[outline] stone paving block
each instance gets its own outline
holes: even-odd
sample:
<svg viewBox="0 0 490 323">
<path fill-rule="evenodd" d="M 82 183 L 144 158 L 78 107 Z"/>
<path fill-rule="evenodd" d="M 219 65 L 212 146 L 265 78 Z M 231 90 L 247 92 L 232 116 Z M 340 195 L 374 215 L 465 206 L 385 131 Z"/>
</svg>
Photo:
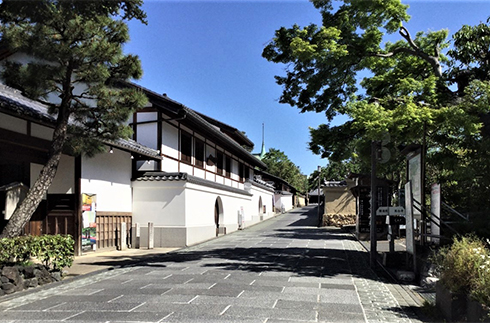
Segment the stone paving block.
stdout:
<svg viewBox="0 0 490 323">
<path fill-rule="evenodd" d="M 167 275 L 161 278 L 160 282 L 162 282 L 170 284 L 182 284 L 196 277 L 193 275 L 189 275 L 178 273 L 180 274 L 175 274 Z"/>
<path fill-rule="evenodd" d="M 260 298 L 270 300 L 276 300 L 280 299 L 287 300 L 299 301 L 316 302 L 318 301 L 318 295 L 314 294 L 302 294 L 288 293 L 290 294 L 282 293 L 270 293 L 266 294 L 258 292 L 252 291 L 244 291 L 238 298 Z"/>
<path fill-rule="evenodd" d="M 304 294 L 312 294 L 316 295 L 323 294 L 329 294 L 332 292 L 329 290 L 325 289 L 321 289 L 317 287 L 285 287 L 283 291 L 284 294 L 299 294 L 297 295 Z"/>
<path fill-rule="evenodd" d="M 16 322 L 35 321 L 39 322 L 40 321 L 50 320 L 57 321 L 61 321 L 66 319 L 79 312 L 55 312 L 51 313 L 40 311 L 4 311 L 0 312 L 0 316 L 2 320 L 15 320 Z"/>
<path fill-rule="evenodd" d="M 163 304 L 172 303 L 189 303 L 196 295 L 137 295 L 127 294 L 123 295 L 113 296 L 110 302 L 113 303 L 144 303 L 142 302 L 151 303 Z"/>
<path fill-rule="evenodd" d="M 217 316 L 224 312 L 228 305 L 224 304 L 166 304 L 162 305 L 154 303 L 150 304 L 147 303 L 142 305 L 134 310 L 135 313 L 140 312 L 159 312 L 163 310 L 170 312 L 179 313 L 184 313 L 190 317 L 197 317 L 200 315 L 206 315 Z"/>
<path fill-rule="evenodd" d="M 268 308 L 272 308 L 277 301 L 273 299 L 260 298 L 224 297 L 220 297 L 205 295 L 200 295 L 192 300 L 192 304 L 217 304 L 234 305 L 252 307 Z"/>
<path fill-rule="evenodd" d="M 269 309 L 248 307 L 238 306 L 231 306 L 224 314 L 236 317 L 260 318 L 264 319 L 268 318 L 279 319 L 307 320 L 315 320 L 318 313 L 314 310 L 303 309 L 301 310 L 275 309 Z"/>
<path fill-rule="evenodd" d="M 320 288 L 325 289 L 342 289 L 355 290 L 355 287 L 351 284 L 353 283 L 348 284 L 344 284 L 326 283 L 321 283 L 321 284 Z"/>
<path fill-rule="evenodd" d="M 106 302 L 102 303 L 90 302 L 71 302 L 69 303 L 61 303 L 57 306 L 53 306 L 47 309 L 43 309 L 43 311 L 49 312 L 70 311 L 68 312 L 91 311 L 108 311 L 115 312 L 124 311 L 128 312 L 141 305 L 142 303 L 135 302 L 127 303 L 120 303 L 112 302 L 110 303 Z"/>
<path fill-rule="evenodd" d="M 328 290 L 328 293 L 322 294 L 321 293 L 319 301 L 322 303 L 346 304 L 359 304 L 359 300 L 358 296 L 356 292 L 351 290 L 340 290 L 336 289 L 338 290 Z"/>
<path fill-rule="evenodd" d="M 220 289 L 224 290 L 233 289 L 249 290 L 267 293 L 268 292 L 275 292 L 279 293 L 283 291 L 283 287 L 281 286 L 268 286 L 253 284 L 231 284 L 220 282 L 215 285 L 210 289 Z"/>
<path fill-rule="evenodd" d="M 100 322 L 155 322 L 161 322 L 163 319 L 171 314 L 171 312 L 167 312 L 163 310 L 159 312 L 106 312 L 102 313 L 97 311 L 91 311 L 81 312 L 80 314 L 70 318 L 66 322 L 77 321 Z"/>
<path fill-rule="evenodd" d="M 277 299 L 274 305 L 274 308 L 283 309 L 292 309 L 290 310 L 299 309 L 304 309 L 317 310 L 323 306 L 324 305 L 317 302 L 297 301 L 286 300 L 282 299 Z"/>
<path fill-rule="evenodd" d="M 267 323 L 318 323 L 318 320 L 300 320 L 282 319 L 269 319 L 268 318 Z"/>
<path fill-rule="evenodd" d="M 162 322 L 175 322 L 180 323 L 185 322 L 208 323 L 264 323 L 264 320 L 259 318 L 241 318 L 233 317 L 225 315 L 210 315 L 202 314 L 196 317 L 185 313 L 174 313 L 167 318 Z"/>
<path fill-rule="evenodd" d="M 318 313 L 318 320 L 321 322 L 340 322 L 345 323 L 343 322 L 356 323 L 365 323 L 365 318 L 363 312 L 351 312 L 343 311 L 335 310 L 337 311 L 327 310 L 320 310 Z"/>
<path fill-rule="evenodd" d="M 165 293 L 165 295 L 205 295 L 226 296 L 236 297 L 243 291 L 241 290 L 229 290 L 207 289 L 188 289 L 174 288 Z"/>
</svg>

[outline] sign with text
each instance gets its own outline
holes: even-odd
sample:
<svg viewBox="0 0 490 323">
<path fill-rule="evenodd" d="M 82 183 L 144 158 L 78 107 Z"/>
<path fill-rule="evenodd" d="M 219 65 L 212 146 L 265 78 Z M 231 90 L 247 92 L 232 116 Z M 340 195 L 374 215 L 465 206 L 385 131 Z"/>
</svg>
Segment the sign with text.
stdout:
<svg viewBox="0 0 490 323">
<path fill-rule="evenodd" d="M 393 206 L 387 207 L 389 206 L 385 206 L 383 207 L 379 207 L 376 212 L 376 215 L 405 215 L 405 208 L 401 206 Z"/>
</svg>

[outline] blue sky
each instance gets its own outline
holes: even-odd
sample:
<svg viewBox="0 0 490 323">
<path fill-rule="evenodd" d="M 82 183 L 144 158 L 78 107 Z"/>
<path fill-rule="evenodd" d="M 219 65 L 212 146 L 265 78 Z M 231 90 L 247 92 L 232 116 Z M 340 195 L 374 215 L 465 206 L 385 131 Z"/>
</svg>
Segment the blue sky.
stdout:
<svg viewBox="0 0 490 323">
<path fill-rule="evenodd" d="M 284 66 L 268 62 L 261 55 L 263 49 L 274 36 L 274 31 L 282 26 L 290 27 L 294 24 L 305 26 L 311 23 L 321 24 L 321 15 L 308 0 L 211 0 L 146 0 L 143 8 L 148 14 L 148 25 L 130 21 L 131 40 L 125 47 L 125 52 L 139 55 L 145 75 L 137 83 L 159 93 L 163 93 L 191 108 L 246 132 L 247 136 L 255 143 L 255 152 L 260 151 L 262 139 L 262 123 L 265 124 L 265 149 L 275 148 L 284 152 L 307 176 L 319 166 L 324 166 L 329 162 L 313 154 L 306 148 L 309 141 L 309 128 L 328 122 L 322 113 L 299 113 L 298 109 L 278 102 L 282 88 L 275 83 L 274 75 L 284 75 Z M 411 33 L 448 28 L 451 35 L 464 24 L 474 25 L 490 17 L 490 1 L 413 0 L 403 2 L 410 5 L 409 14 L 413 17 L 406 26 Z M 333 122 L 343 122 L 341 118 Z"/>
</svg>

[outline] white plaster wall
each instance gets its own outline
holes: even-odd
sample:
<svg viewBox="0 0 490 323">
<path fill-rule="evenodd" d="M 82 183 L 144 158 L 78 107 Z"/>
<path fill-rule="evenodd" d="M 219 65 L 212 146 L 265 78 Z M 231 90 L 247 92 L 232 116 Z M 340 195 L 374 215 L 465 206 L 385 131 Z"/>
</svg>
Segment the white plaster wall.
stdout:
<svg viewBox="0 0 490 323">
<path fill-rule="evenodd" d="M 164 156 L 162 163 L 161 162 L 162 167 L 161 171 L 170 172 L 178 172 L 179 170 L 179 166 L 178 161 L 169 158 L 165 158 Z"/>
<path fill-rule="evenodd" d="M 196 167 L 194 167 L 194 176 L 205 179 L 205 171 L 203 169 Z"/>
<path fill-rule="evenodd" d="M 0 113 L 0 128 L 16 132 L 23 134 L 27 134 L 27 121 L 2 113 Z"/>
<path fill-rule="evenodd" d="M 75 191 L 75 176 L 74 172 L 75 168 L 75 158 L 66 155 L 62 155 L 55 178 L 49 188 L 48 193 L 53 194 L 73 194 Z M 30 181 L 31 187 L 37 179 L 43 166 L 43 165 L 31 163 L 30 168 Z"/>
<path fill-rule="evenodd" d="M 253 197 L 246 195 L 240 194 L 190 183 L 187 183 L 185 192 L 186 200 L 186 223 L 188 227 L 198 226 L 214 225 L 214 206 L 218 195 L 221 199 L 223 207 L 223 223 L 220 223 L 220 226 L 226 226 L 228 232 L 237 230 L 238 216 L 237 212 L 242 208 L 247 208 Z"/>
<path fill-rule="evenodd" d="M 192 166 L 184 163 L 180 163 L 180 172 L 186 173 L 192 175 L 193 175 L 193 166 Z"/>
<path fill-rule="evenodd" d="M 53 138 L 54 129 L 48 127 L 33 123 L 31 123 L 31 136 L 51 141 Z"/>
<path fill-rule="evenodd" d="M 216 182 L 216 177 L 215 173 L 214 173 L 207 171 L 206 172 L 206 176 L 205 174 L 206 179 L 211 181 Z"/>
<path fill-rule="evenodd" d="M 284 207 L 285 211 L 289 211 L 289 210 L 293 209 L 292 196 L 293 195 L 284 195 L 280 196 L 281 203 Z"/>
<path fill-rule="evenodd" d="M 133 222 L 137 222 L 145 225 L 149 222 L 153 222 L 155 226 L 160 226 L 181 227 L 185 226 L 185 211 L 186 209 L 184 191 L 184 182 L 178 181 L 170 181 L 166 182 L 154 181 L 133 181 Z"/>
<path fill-rule="evenodd" d="M 145 122 L 152 121 L 156 122 L 158 118 L 158 116 L 157 112 L 138 112 L 137 117 L 137 122 Z"/>
<path fill-rule="evenodd" d="M 232 182 L 231 179 L 224 177 L 224 184 L 230 186 L 232 186 Z"/>
<path fill-rule="evenodd" d="M 266 217 L 274 215 L 273 208 L 273 204 L 274 192 L 262 188 L 254 185 L 251 185 L 251 192 L 253 196 L 251 203 L 251 217 L 263 216 L 267 216 Z M 259 211 L 259 201 L 261 197 L 262 203 L 262 209 Z M 266 207 L 266 213 L 263 213 L 263 205 Z"/>
<path fill-rule="evenodd" d="M 179 135 L 178 128 L 167 124 L 168 123 L 163 123 L 162 128 L 162 145 L 161 150 L 163 154 L 171 157 L 177 159 L 179 158 Z"/>
<path fill-rule="evenodd" d="M 225 183 L 224 177 L 220 175 L 216 175 L 215 177 L 216 177 L 215 181 L 218 183 L 222 184 L 226 184 Z"/>
<path fill-rule="evenodd" d="M 117 149 L 113 149 L 113 153 L 102 153 L 98 154 L 92 158 L 82 157 L 82 167 L 81 192 L 89 194 L 97 194 L 97 211 L 118 212 L 132 212 L 131 170 L 131 154 Z"/>
</svg>

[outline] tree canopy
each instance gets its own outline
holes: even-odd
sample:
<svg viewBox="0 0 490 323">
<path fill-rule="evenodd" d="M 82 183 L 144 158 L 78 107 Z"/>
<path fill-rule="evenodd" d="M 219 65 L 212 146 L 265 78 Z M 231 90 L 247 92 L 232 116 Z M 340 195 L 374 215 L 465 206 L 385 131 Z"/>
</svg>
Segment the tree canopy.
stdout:
<svg viewBox="0 0 490 323">
<path fill-rule="evenodd" d="M 133 111 L 146 103 L 146 97 L 141 93 L 132 89 L 117 88 L 116 82 L 140 77 L 142 72 L 138 56 L 123 54 L 122 45 L 130 39 L 125 21 L 134 18 L 146 24 L 146 15 L 140 8 L 142 0 L 79 1 L 75 0 L 42 0 L 34 1 L 4 0 L 0 5 L 0 23 L 1 45 L 13 53 L 25 53 L 31 60 L 27 64 L 13 60 L 6 61 L 1 76 L 6 84 L 21 90 L 28 97 L 45 101 L 50 107 L 50 111 L 57 119 L 48 160 L 44 166 L 39 177 L 32 186 L 27 196 L 12 216 L 7 226 L 0 236 L 13 236 L 19 234 L 47 191 L 56 173 L 60 157 L 63 151 L 78 154 L 84 152 L 90 155 L 102 149 L 99 139 L 115 139 L 131 135 L 130 129 L 124 124 Z"/>
<path fill-rule="evenodd" d="M 489 137 L 490 51 L 490 28 L 488 21 L 474 26 L 464 26 L 449 39 L 447 30 L 411 33 L 403 24 L 408 21 L 407 7 L 398 0 L 348 0 L 342 1 L 312 0 L 313 5 L 323 14 L 322 27 L 317 25 L 284 27 L 277 30 L 274 39 L 264 48 L 263 57 L 272 62 L 285 64 L 285 76 L 276 76 L 276 82 L 284 88 L 279 100 L 303 111 L 324 112 L 327 122 L 316 129 L 310 129 L 311 139 L 309 147 L 313 152 L 333 161 L 342 162 L 356 158 L 367 161 L 369 157 L 369 141 L 381 140 L 384 134 L 390 133 L 392 160 L 381 168 L 380 173 L 395 173 L 403 164 L 397 147 L 413 143 L 426 144 L 429 182 L 442 182 L 446 198 L 454 199 L 457 191 L 460 197 L 475 180 L 472 176 L 479 172 L 487 187 L 490 167 L 488 155 Z M 348 121 L 332 127 L 331 121 L 337 115 L 348 115 Z M 400 38 L 395 42 L 387 42 L 384 35 L 397 33 Z M 482 197 L 480 203 L 490 204 L 489 197 Z"/>
<path fill-rule="evenodd" d="M 270 148 L 262 160 L 268 167 L 267 172 L 284 180 L 294 187 L 299 191 L 305 193 L 306 185 L 306 176 L 302 174 L 299 167 L 297 166 L 289 159 L 285 153 L 277 149 Z"/>
</svg>

